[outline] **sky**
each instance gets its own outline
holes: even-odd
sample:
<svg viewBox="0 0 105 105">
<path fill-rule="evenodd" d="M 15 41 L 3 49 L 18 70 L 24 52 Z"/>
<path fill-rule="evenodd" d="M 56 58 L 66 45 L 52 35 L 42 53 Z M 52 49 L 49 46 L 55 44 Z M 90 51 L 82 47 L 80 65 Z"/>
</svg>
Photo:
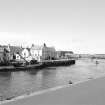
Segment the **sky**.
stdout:
<svg viewBox="0 0 105 105">
<path fill-rule="evenodd" d="M 41 44 L 46 43 L 48 47 L 49 46 L 53 46 L 58 50 L 71 50 L 75 53 L 88 53 L 92 54 L 97 53 L 105 53 L 105 1 L 103 0 L 0 0 L 0 44 L 3 45 L 11 44 L 12 45 L 16 45 L 29 46 L 33 43 L 39 45 L 43 45 Z"/>
</svg>

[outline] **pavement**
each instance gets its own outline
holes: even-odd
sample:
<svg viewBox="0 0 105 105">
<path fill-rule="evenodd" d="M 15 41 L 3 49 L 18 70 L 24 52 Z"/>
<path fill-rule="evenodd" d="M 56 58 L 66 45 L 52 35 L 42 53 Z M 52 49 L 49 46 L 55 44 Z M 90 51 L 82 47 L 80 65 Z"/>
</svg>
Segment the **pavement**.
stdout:
<svg viewBox="0 0 105 105">
<path fill-rule="evenodd" d="M 105 105 L 105 77 L 101 77 L 101 78 L 94 79 L 81 83 L 73 85 L 74 84 L 69 84 L 66 88 L 66 86 L 62 88 L 56 89 L 58 90 L 54 89 L 56 90 L 53 89 L 49 91 L 43 92 L 41 93 L 43 94 L 33 95 L 32 95 L 28 97 L 20 99 L 14 100 L 16 101 L 11 101 L 6 103 L 2 103 L 2 105 Z"/>
</svg>

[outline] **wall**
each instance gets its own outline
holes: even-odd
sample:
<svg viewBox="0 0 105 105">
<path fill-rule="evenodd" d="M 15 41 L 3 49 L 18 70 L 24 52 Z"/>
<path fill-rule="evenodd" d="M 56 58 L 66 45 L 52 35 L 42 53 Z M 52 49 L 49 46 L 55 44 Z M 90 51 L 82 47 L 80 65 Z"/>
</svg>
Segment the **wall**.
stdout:
<svg viewBox="0 0 105 105">
<path fill-rule="evenodd" d="M 28 49 L 25 48 L 22 52 L 22 57 L 25 58 L 29 57 L 29 53 Z"/>
<path fill-rule="evenodd" d="M 30 55 L 31 53 L 32 58 L 38 61 L 41 61 L 42 52 L 42 48 L 38 46 L 32 46 L 30 50 Z"/>
<path fill-rule="evenodd" d="M 45 47 L 47 46 L 43 47 L 42 52 L 42 59 L 45 60 L 53 60 L 57 58 L 57 54 L 55 48 L 51 47 Z"/>
</svg>

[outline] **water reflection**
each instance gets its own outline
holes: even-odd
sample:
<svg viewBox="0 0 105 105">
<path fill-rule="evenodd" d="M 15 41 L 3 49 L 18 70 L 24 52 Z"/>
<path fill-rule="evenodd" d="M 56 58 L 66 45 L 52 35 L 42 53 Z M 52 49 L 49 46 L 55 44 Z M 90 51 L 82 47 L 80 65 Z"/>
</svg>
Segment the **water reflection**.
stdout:
<svg viewBox="0 0 105 105">
<path fill-rule="evenodd" d="M 33 71 L 29 70 L 25 72 L 29 73 L 31 75 L 37 75 L 37 74 L 39 70 L 31 70 Z"/>
<path fill-rule="evenodd" d="M 1 91 L 2 88 L 6 88 L 5 89 L 9 87 L 10 86 L 11 78 L 11 72 L 5 72 L 7 73 L 3 72 L 0 72 L 0 91 Z M 1 93 L 2 92 L 0 92 L 0 93 Z"/>
<path fill-rule="evenodd" d="M 10 77 L 11 73 L 12 72 L 0 72 L 0 78 L 5 77 Z"/>
</svg>

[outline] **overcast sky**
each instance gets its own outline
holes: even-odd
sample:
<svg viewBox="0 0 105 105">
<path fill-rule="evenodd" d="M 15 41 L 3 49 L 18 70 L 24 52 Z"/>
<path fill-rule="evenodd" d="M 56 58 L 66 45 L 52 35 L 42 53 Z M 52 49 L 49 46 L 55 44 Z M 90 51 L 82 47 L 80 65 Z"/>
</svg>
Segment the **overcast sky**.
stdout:
<svg viewBox="0 0 105 105">
<path fill-rule="evenodd" d="M 0 44 L 9 44 L 7 43 L 18 45 L 30 45 L 31 43 L 40 44 L 40 45 L 44 43 L 44 42 L 49 46 L 55 46 L 57 50 L 58 49 L 65 50 L 72 50 L 76 53 L 105 53 L 105 1 L 103 0 L 0 0 Z"/>
</svg>

